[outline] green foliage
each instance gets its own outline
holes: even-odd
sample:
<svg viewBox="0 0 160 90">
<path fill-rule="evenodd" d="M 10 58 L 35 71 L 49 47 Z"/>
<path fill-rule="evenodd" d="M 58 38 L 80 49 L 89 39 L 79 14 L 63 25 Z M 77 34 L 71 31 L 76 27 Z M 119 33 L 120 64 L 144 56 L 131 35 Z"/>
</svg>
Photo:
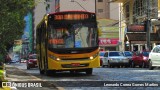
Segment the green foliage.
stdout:
<svg viewBox="0 0 160 90">
<path fill-rule="evenodd" d="M 33 9 L 35 4 L 34 1 L 35 0 L 0 0 L 0 28 L 1 26 L 0 31 L 0 43 L 1 41 L 0 48 L 0 53 L 5 53 L 7 46 L 7 45 L 11 45 L 15 39 L 19 39 L 23 33 L 24 27 L 25 26 L 24 17 L 27 13 Z"/>
</svg>

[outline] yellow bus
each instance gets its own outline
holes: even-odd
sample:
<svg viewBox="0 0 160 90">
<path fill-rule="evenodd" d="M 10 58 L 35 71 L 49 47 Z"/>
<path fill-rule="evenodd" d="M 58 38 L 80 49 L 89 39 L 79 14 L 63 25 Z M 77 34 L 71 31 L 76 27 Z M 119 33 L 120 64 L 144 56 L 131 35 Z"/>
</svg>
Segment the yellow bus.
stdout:
<svg viewBox="0 0 160 90">
<path fill-rule="evenodd" d="M 37 26 L 36 31 L 36 37 L 37 35 L 36 41 L 36 45 L 38 57 L 38 67 L 39 65 L 40 74 L 52 75 L 58 71 L 70 71 L 71 73 L 78 72 L 86 72 L 86 74 L 90 74 L 91 75 L 93 71 L 93 68 L 99 67 L 100 65 L 99 53 L 98 38 L 98 31 L 97 26 L 96 17 L 95 13 L 88 12 L 84 11 L 63 11 L 65 12 L 61 12 L 46 14 L 42 20 Z"/>
</svg>

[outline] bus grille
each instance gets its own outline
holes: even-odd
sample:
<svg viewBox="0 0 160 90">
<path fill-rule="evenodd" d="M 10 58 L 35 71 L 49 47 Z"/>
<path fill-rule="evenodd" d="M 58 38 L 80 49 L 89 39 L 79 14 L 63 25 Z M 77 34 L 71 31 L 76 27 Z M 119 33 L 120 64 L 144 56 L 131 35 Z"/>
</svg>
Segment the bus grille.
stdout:
<svg viewBox="0 0 160 90">
<path fill-rule="evenodd" d="M 73 66 L 72 64 L 62 64 L 61 66 L 64 68 L 72 68 L 81 67 L 85 67 L 89 66 L 89 63 L 84 63 L 86 64 L 81 64 L 77 66 Z"/>
<path fill-rule="evenodd" d="M 89 60 L 88 56 L 87 58 L 63 58 L 60 60 Z"/>
</svg>

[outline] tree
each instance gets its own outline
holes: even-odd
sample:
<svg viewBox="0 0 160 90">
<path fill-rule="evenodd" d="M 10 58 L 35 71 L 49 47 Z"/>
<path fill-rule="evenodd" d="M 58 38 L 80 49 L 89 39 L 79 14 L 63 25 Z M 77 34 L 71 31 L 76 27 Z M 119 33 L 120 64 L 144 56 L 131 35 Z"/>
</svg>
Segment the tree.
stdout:
<svg viewBox="0 0 160 90">
<path fill-rule="evenodd" d="M 33 9 L 35 4 L 34 0 L 0 0 L 0 18 L 1 16 L 0 21 L 0 52 L 1 54 L 5 54 L 6 50 L 6 48 L 7 48 L 13 45 L 13 41 L 16 39 L 19 39 L 23 33 L 24 27 L 25 26 L 24 17 L 27 13 Z"/>
</svg>

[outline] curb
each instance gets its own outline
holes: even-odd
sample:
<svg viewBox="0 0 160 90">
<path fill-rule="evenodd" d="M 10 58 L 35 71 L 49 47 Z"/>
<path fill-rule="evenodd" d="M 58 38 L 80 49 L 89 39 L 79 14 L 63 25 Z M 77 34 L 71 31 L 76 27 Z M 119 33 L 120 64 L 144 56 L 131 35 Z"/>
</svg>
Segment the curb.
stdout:
<svg viewBox="0 0 160 90">
<path fill-rule="evenodd" d="M 6 78 L 11 76 L 7 73 L 7 69 L 12 68 L 12 69 L 16 69 L 21 72 L 25 73 L 25 74 L 30 76 L 38 80 L 35 81 L 43 81 L 45 80 L 42 80 L 42 79 L 28 73 L 27 73 L 24 71 L 14 66 L 10 65 L 6 65 L 6 75 L 7 77 Z M 59 86 L 53 83 L 53 87 L 54 88 L 58 90 L 66 90 L 62 87 L 59 87 Z M 12 89 L 10 90 L 19 90 L 15 87 L 11 87 Z M 52 88 L 52 87 L 43 87 L 46 88 Z M 32 80 L 34 81 L 36 80 Z M 53 89 L 52 89 L 52 90 L 53 90 Z"/>
</svg>

